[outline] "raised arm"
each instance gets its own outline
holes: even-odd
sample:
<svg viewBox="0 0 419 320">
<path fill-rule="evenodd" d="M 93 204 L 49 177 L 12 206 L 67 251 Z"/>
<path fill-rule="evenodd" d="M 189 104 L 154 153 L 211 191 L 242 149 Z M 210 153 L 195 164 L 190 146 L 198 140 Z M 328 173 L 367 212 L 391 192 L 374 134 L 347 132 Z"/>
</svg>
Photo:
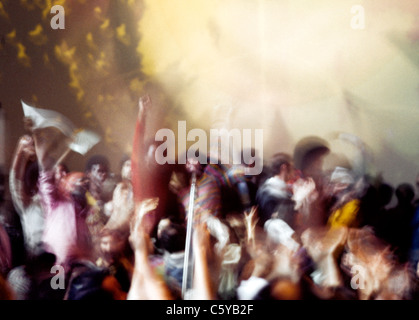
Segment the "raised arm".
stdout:
<svg viewBox="0 0 419 320">
<path fill-rule="evenodd" d="M 196 224 L 193 236 L 193 247 L 195 268 L 194 269 L 193 292 L 193 300 L 212 300 L 216 299 L 216 293 L 212 281 L 209 264 L 209 255 L 213 250 L 211 245 L 210 238 L 210 234 L 205 224 Z"/>
<path fill-rule="evenodd" d="M 28 118 L 24 118 L 24 126 L 26 130 L 32 133 L 32 136 L 25 136 L 24 146 L 30 145 L 31 155 L 35 159 L 37 159 L 39 167 L 38 190 L 42 198 L 43 203 L 48 207 L 54 206 L 58 196 L 58 192 L 54 182 L 54 168 L 57 162 L 53 154 L 60 140 L 65 138 L 63 134 L 55 128 L 50 127 L 39 129 L 34 128 L 33 125 L 32 119 Z"/>
<path fill-rule="evenodd" d="M 13 160 L 10 172 L 9 180 L 10 190 L 13 202 L 17 210 L 18 210 L 21 214 L 30 203 L 31 199 L 31 195 L 25 187 L 25 173 L 27 169 L 29 164 L 37 161 L 35 150 L 34 142 L 31 136 L 25 135 L 19 139 Z"/>
<path fill-rule="evenodd" d="M 63 150 L 60 150 L 67 146 L 70 138 L 65 135 L 62 131 L 55 127 L 34 128 L 33 124 L 32 119 L 28 118 L 24 118 L 24 123 L 25 129 L 31 132 L 35 147 L 36 157 L 37 157 L 39 166 L 41 171 L 48 171 L 53 170 L 58 163 L 58 161 L 63 159 L 62 154 Z"/>
<path fill-rule="evenodd" d="M 134 135 L 133 144 L 133 148 L 131 157 L 132 179 L 132 183 L 134 198 L 135 203 L 139 203 L 142 200 L 143 194 L 141 185 L 143 176 L 141 168 L 142 164 L 144 166 L 145 152 L 144 135 L 145 137 L 145 121 L 147 111 L 151 106 L 151 98 L 147 95 L 139 98 L 139 108 Z"/>
<path fill-rule="evenodd" d="M 162 277 L 158 275 L 151 265 L 149 259 L 149 248 L 151 245 L 150 239 L 146 232 L 140 232 L 136 237 L 136 241 L 140 244 L 141 248 L 136 247 L 135 254 L 135 264 L 130 289 L 127 296 L 127 300 L 169 300 L 173 299 L 169 289 Z"/>
<path fill-rule="evenodd" d="M 167 285 L 162 277 L 157 274 L 150 263 L 149 259 L 152 249 L 152 244 L 149 237 L 150 227 L 148 221 L 149 216 L 154 214 L 154 211 L 158 203 L 157 199 L 148 199 L 141 202 L 139 206 L 139 211 L 136 212 L 137 216 L 131 227 L 130 242 L 135 254 L 135 264 L 130 289 L 127 296 L 127 300 L 168 300 L 173 298 Z"/>
</svg>

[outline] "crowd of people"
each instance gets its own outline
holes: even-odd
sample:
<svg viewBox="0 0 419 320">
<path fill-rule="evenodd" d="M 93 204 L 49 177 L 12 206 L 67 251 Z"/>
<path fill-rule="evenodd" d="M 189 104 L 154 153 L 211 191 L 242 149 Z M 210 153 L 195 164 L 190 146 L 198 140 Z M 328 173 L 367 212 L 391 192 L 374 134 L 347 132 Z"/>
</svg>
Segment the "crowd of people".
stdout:
<svg viewBox="0 0 419 320">
<path fill-rule="evenodd" d="M 325 145 L 317 145 L 298 157 L 278 150 L 266 163 L 260 175 L 246 175 L 244 166 L 253 164 L 225 164 L 215 161 L 200 163 L 193 158 L 188 159 L 186 165 L 158 164 L 153 156 L 158 144 L 144 141 L 146 120 L 152 103 L 147 96 L 140 99 L 132 154 L 121 159 L 120 173 L 112 174 L 107 156 L 97 155 L 88 158 L 83 172 L 70 171 L 57 147 L 67 139 L 56 127 L 35 128 L 29 119 L 24 119 L 27 132 L 18 142 L 7 181 L 2 175 L 0 242 L 0 299 L 21 300 L 161 300 L 165 299 L 254 300 L 414 300 L 418 298 L 419 226 L 419 202 L 415 196 L 415 187 L 407 182 L 394 187 L 377 176 L 347 165 L 337 165 L 330 170 L 323 170 L 322 159 L 331 150 Z M 6 197 L 4 190 L 9 183 L 10 199 Z M 208 160 L 213 159 L 217 154 L 208 154 Z M 398 203 L 390 205 L 394 196 Z"/>
</svg>

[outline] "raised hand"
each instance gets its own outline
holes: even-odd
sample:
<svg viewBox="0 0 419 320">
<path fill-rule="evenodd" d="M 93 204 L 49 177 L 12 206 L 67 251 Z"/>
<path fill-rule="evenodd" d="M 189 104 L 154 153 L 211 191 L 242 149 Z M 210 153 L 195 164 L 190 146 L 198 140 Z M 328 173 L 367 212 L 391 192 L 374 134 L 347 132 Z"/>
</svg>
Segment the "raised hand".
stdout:
<svg viewBox="0 0 419 320">
<path fill-rule="evenodd" d="M 187 186 L 187 184 L 183 176 L 175 173 L 173 173 L 171 179 L 169 183 L 169 190 L 175 194 L 179 194 L 180 191 Z"/>
<path fill-rule="evenodd" d="M 196 177 L 200 177 L 203 172 L 203 169 L 198 159 L 194 158 L 188 158 L 185 167 L 186 165 L 186 170 L 190 173 L 195 173 Z"/>
<path fill-rule="evenodd" d="M 195 226 L 195 229 L 193 235 L 193 243 L 192 243 L 194 254 L 195 262 L 193 286 L 193 299 L 202 300 L 213 300 L 216 296 L 212 280 L 212 276 L 214 276 L 215 270 L 210 268 L 211 254 L 213 250 L 210 237 L 210 233 L 207 227 L 206 223 L 200 223 Z"/>
<path fill-rule="evenodd" d="M 34 160 L 36 159 L 36 155 L 34 141 L 32 137 L 28 135 L 25 135 L 20 138 L 18 145 L 18 153 L 19 153 L 26 157 L 27 159 Z"/>
<path fill-rule="evenodd" d="M 164 300 L 173 298 L 171 293 L 164 280 L 159 274 L 158 275 L 150 263 L 149 256 L 153 250 L 153 246 L 150 237 L 148 220 L 149 214 L 153 219 L 155 216 L 153 210 L 158 206 L 158 198 L 150 198 L 139 203 L 136 210 L 137 214 L 131 225 L 131 233 L 129 240 L 135 253 L 135 265 L 130 288 L 127 296 L 127 300 L 142 300 L 146 299 L 155 300 Z"/>
<path fill-rule="evenodd" d="M 131 232 L 130 241 L 134 249 L 140 247 L 141 243 L 137 241 L 140 240 L 143 234 L 150 234 L 154 225 L 156 219 L 154 210 L 157 208 L 159 200 L 158 198 L 150 198 L 143 201 L 137 205 L 136 210 L 136 214 L 134 219 L 131 223 L 130 228 Z"/>
<path fill-rule="evenodd" d="M 145 214 L 150 212 L 156 209 L 158 205 L 159 199 L 160 198 L 150 198 L 141 202 L 139 209 L 140 216 L 144 216 Z"/>
<path fill-rule="evenodd" d="M 310 177 L 306 179 L 300 179 L 296 181 L 293 185 L 293 194 L 292 198 L 295 202 L 295 210 L 299 210 L 304 203 L 311 202 L 317 199 L 318 195 L 318 193 L 316 190 L 316 186 L 314 180 Z"/>
<path fill-rule="evenodd" d="M 258 221 L 257 214 L 257 207 L 253 206 L 250 211 L 251 212 L 245 212 L 244 215 L 246 229 L 247 235 L 247 242 L 252 246 L 256 245 L 255 244 L 255 237 L 256 239 L 255 233 L 256 225 Z"/>
<path fill-rule="evenodd" d="M 193 244 L 195 252 L 197 252 L 201 250 L 211 250 L 210 233 L 205 223 L 200 223 L 195 226 L 195 229 L 193 235 Z"/>
<path fill-rule="evenodd" d="M 139 111 L 138 116 L 141 120 L 146 113 L 151 107 L 152 104 L 150 96 L 147 94 L 139 98 Z"/>
</svg>

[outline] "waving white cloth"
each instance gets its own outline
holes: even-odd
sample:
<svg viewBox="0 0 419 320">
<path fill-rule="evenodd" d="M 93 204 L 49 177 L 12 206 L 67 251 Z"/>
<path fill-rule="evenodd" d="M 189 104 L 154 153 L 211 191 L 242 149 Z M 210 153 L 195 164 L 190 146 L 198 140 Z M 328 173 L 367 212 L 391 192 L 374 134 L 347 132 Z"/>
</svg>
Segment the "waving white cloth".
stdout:
<svg viewBox="0 0 419 320">
<path fill-rule="evenodd" d="M 67 148 L 82 155 L 84 155 L 95 145 L 102 139 L 95 132 L 86 129 L 76 130 L 74 124 L 66 117 L 60 113 L 52 110 L 36 108 L 29 105 L 21 101 L 23 109 L 24 115 L 32 120 L 34 130 L 35 129 L 40 129 L 50 127 L 54 127 L 60 130 L 65 135 L 72 138 Z"/>
<path fill-rule="evenodd" d="M 34 128 L 39 129 L 49 127 L 54 127 L 62 131 L 65 135 L 70 136 L 73 134 L 75 127 L 73 123 L 67 118 L 63 115 L 55 111 L 51 110 L 37 108 L 30 106 L 22 101 L 21 101 L 23 109 L 24 115 L 32 120 Z"/>
</svg>

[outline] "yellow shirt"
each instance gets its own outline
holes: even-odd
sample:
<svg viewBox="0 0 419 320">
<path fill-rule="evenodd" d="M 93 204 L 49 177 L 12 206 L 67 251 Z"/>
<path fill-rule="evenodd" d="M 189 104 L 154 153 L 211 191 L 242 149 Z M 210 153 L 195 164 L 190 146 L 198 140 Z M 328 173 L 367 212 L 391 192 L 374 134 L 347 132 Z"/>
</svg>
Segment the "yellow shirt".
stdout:
<svg viewBox="0 0 419 320">
<path fill-rule="evenodd" d="M 360 200 L 354 199 L 345 204 L 341 207 L 334 211 L 329 218 L 328 224 L 331 228 L 335 228 L 345 226 L 349 228 L 357 226 L 357 217 L 360 207 Z"/>
<path fill-rule="evenodd" d="M 91 192 L 86 192 L 86 196 L 88 204 L 89 204 L 90 208 L 89 212 L 86 218 L 86 223 L 93 238 L 94 237 L 99 237 L 99 234 L 103 227 L 105 226 L 106 222 L 106 217 L 103 213 L 97 201 L 90 193 Z"/>
</svg>

